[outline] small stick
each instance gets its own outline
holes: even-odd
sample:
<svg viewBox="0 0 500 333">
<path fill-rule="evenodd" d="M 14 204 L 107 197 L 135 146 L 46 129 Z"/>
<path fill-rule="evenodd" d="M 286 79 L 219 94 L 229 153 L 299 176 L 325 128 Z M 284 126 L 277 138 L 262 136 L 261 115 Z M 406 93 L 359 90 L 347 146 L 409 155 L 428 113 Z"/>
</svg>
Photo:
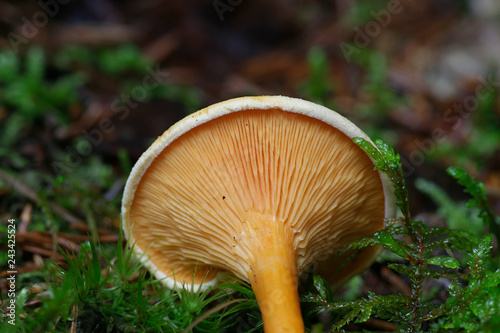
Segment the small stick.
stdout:
<svg viewBox="0 0 500 333">
<path fill-rule="evenodd" d="M 31 200 L 37 203 L 40 202 L 40 199 L 36 193 L 36 192 L 20 181 L 21 180 L 16 179 L 0 168 L 0 179 L 13 188 L 17 192 Z M 74 215 L 62 207 L 52 202 L 48 202 L 47 204 L 54 213 L 71 224 L 76 225 L 85 225 L 85 222 Z"/>
<path fill-rule="evenodd" d="M 246 300 L 244 299 L 233 299 L 233 300 L 226 302 L 215 307 L 206 312 L 194 321 L 187 327 L 181 332 L 183 333 L 188 333 L 202 321 L 214 313 L 234 303 L 236 303 Z"/>
</svg>

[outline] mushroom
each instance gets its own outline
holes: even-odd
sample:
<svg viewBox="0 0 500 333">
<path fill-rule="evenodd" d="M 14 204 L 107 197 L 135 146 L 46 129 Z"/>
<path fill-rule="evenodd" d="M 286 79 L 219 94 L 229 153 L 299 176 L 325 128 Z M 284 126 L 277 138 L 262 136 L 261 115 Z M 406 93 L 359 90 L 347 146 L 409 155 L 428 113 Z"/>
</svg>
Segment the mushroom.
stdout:
<svg viewBox="0 0 500 333">
<path fill-rule="evenodd" d="M 210 106 L 184 118 L 161 135 L 135 164 L 126 184 L 122 204 L 122 213 L 124 233 L 149 270 L 170 288 L 182 287 L 188 283 L 201 290 L 214 285 L 222 272 L 229 272 L 251 284 L 261 311 L 265 332 L 304 332 L 298 293 L 298 277 L 313 266 L 315 271 L 335 281 L 344 280 L 363 270 L 376 258 L 378 248 L 366 248 L 357 258 L 342 266 L 336 252 L 354 240 L 371 235 L 384 227 L 384 218 L 395 218 L 396 208 L 392 185 L 386 176 L 375 168 L 369 156 L 352 141 L 355 136 L 370 140 L 359 128 L 332 110 L 304 100 L 279 96 L 236 98 Z"/>
</svg>

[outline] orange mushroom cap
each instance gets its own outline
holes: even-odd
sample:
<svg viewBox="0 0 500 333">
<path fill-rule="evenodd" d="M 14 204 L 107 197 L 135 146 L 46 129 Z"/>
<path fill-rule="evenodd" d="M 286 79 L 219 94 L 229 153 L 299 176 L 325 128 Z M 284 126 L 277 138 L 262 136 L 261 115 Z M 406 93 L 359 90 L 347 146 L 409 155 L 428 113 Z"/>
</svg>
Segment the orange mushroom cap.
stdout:
<svg viewBox="0 0 500 333">
<path fill-rule="evenodd" d="M 332 110 L 303 100 L 279 96 L 237 98 L 210 106 L 181 120 L 160 136 L 136 163 L 126 184 L 122 206 L 123 230 L 147 267 L 171 289 L 193 283 L 202 289 L 215 284 L 219 273 L 228 271 L 252 285 L 262 312 L 265 332 L 304 332 L 297 289 L 298 277 L 313 265 L 316 271 L 336 280 L 345 279 L 367 267 L 377 255 L 377 248 L 366 248 L 356 260 L 339 269 L 339 259 L 334 253 L 353 240 L 370 235 L 384 227 L 384 218 L 395 218 L 396 210 L 393 188 L 387 177 L 375 168 L 369 156 L 351 140 L 354 136 L 370 140 L 359 128 Z"/>
</svg>

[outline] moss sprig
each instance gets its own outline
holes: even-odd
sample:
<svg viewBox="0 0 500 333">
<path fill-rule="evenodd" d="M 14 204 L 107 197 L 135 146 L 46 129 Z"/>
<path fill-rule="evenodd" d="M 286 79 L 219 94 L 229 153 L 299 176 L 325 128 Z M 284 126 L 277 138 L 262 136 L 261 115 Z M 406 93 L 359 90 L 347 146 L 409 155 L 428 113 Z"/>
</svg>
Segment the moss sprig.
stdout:
<svg viewBox="0 0 500 333">
<path fill-rule="evenodd" d="M 405 276 L 409 279 L 410 295 L 377 295 L 371 292 L 364 298 L 351 301 L 335 300 L 326 283 L 314 283 L 315 290 L 305 295 L 302 301 L 314 304 L 316 311 L 328 311 L 337 322 L 329 329 L 333 332 L 346 332 L 346 325 L 350 323 L 362 323 L 371 318 L 383 319 L 397 325 L 401 332 L 448 332 L 451 328 L 471 332 L 478 331 L 490 331 L 500 328 L 500 270 L 493 263 L 491 252 L 493 244 L 493 234 L 487 234 L 477 237 L 468 232 L 441 227 L 429 227 L 422 222 L 413 219 L 409 207 L 409 197 L 399 157 L 389 145 L 380 139 L 374 140 L 374 145 L 360 137 L 353 140 L 373 159 L 375 167 L 387 175 L 393 184 L 396 198 L 396 203 L 401 211 L 401 219 L 370 237 L 361 239 L 345 247 L 341 253 L 375 245 L 382 245 L 385 250 L 401 258 L 399 262 L 389 263 L 388 267 L 397 273 Z M 468 175 L 463 169 L 449 168 L 448 173 L 458 180 L 472 197 L 467 207 L 478 207 L 484 223 L 489 225 L 491 232 L 498 238 L 499 219 L 488 204 L 483 184 Z M 441 303 L 427 301 L 428 296 L 424 291 L 424 283 L 430 279 L 441 280 L 446 284 L 446 300 Z"/>
</svg>

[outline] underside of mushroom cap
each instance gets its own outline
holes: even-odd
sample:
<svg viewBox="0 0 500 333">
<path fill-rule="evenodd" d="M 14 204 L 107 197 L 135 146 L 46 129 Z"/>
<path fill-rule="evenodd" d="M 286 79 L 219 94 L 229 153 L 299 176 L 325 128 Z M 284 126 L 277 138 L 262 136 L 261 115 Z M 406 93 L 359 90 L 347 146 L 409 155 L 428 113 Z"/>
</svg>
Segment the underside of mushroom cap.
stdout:
<svg viewBox="0 0 500 333">
<path fill-rule="evenodd" d="M 349 121 L 329 109 L 302 100 L 276 96 L 240 98 L 213 105 L 182 120 L 167 131 L 146 151 L 134 167 L 126 185 L 122 207 L 124 232 L 138 254 L 144 254 L 144 263 L 171 288 L 186 283 L 207 286 L 216 282 L 218 272 L 228 271 L 251 283 L 253 269 L 258 263 L 257 254 L 272 243 L 282 244 L 299 274 L 313 264 L 333 275 L 338 262 L 331 260 L 341 247 L 358 238 L 370 235 L 383 228 L 384 217 L 395 217 L 394 196 L 390 182 L 383 174 L 375 170 L 369 157 L 351 141 L 353 137 L 369 138 Z M 373 258 L 374 251 L 370 249 L 356 267 L 366 266 Z M 347 268 L 353 273 L 355 268 Z"/>
</svg>

